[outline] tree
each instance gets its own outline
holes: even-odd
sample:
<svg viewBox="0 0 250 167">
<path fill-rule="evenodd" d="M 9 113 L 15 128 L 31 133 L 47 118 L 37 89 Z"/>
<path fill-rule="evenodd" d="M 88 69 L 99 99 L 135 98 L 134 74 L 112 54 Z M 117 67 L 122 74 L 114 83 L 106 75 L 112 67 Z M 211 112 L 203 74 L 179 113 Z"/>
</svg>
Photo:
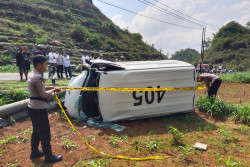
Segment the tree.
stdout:
<svg viewBox="0 0 250 167">
<path fill-rule="evenodd" d="M 209 38 L 208 37 L 205 41 L 204 46 L 205 44 L 205 49 L 207 50 L 210 46 L 212 42 L 213 41 Z"/>
<path fill-rule="evenodd" d="M 246 26 L 249 30 L 250 28 L 250 22 L 249 20 L 246 24 Z"/>
<path fill-rule="evenodd" d="M 172 60 L 176 60 L 185 61 L 189 63 L 192 63 L 197 61 L 197 59 L 198 61 L 200 57 L 200 53 L 197 51 L 193 49 L 189 48 L 185 49 L 186 50 L 181 49 L 180 51 L 176 51 L 175 54 L 172 54 L 171 57 Z"/>
</svg>

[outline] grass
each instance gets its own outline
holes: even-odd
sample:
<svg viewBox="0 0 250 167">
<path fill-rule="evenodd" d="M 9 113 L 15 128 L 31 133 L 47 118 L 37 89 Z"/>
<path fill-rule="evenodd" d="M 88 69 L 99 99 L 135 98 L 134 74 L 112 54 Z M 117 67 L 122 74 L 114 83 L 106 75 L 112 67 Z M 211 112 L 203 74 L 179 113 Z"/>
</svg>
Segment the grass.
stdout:
<svg viewBox="0 0 250 167">
<path fill-rule="evenodd" d="M 0 144 L 7 144 L 11 142 L 12 141 L 20 142 L 18 140 L 19 136 L 12 136 L 10 137 L 5 138 L 7 139 L 0 140 Z"/>
<path fill-rule="evenodd" d="M 232 116 L 234 120 L 242 122 L 249 125 L 250 123 L 250 105 L 245 104 L 241 106 L 238 106 L 237 110 L 232 113 Z"/>
<path fill-rule="evenodd" d="M 19 72 L 19 68 L 15 65 L 8 65 L 4 66 L 0 66 L 0 72 L 3 73 L 18 73 Z"/>
<path fill-rule="evenodd" d="M 224 74 L 220 74 L 219 76 L 222 80 L 224 82 L 239 83 L 250 83 L 250 71 L 248 71 L 244 72 L 230 73 Z"/>
<path fill-rule="evenodd" d="M 15 81 L 0 81 L 0 91 L 2 91 L 18 89 L 26 91 L 28 90 L 28 84 L 27 82 Z M 57 79 L 56 82 L 56 86 L 67 86 L 69 82 L 69 80 L 67 79 Z M 51 80 L 49 79 L 45 79 L 45 85 L 47 86 L 51 86 L 53 85 Z"/>
<path fill-rule="evenodd" d="M 183 145 L 183 133 L 182 133 L 176 128 L 172 126 L 168 127 L 171 129 L 167 132 L 172 135 L 172 141 L 171 139 L 172 145 L 178 146 L 179 145 Z"/>
<path fill-rule="evenodd" d="M 213 98 L 202 97 L 198 97 L 196 101 L 196 107 L 201 111 L 207 112 L 212 116 L 218 117 L 219 116 L 231 116 L 235 121 L 239 121 L 249 125 L 250 123 L 250 104 L 236 105 L 229 103 L 223 101 L 218 98 L 214 100 L 211 99 Z"/>
<path fill-rule="evenodd" d="M 171 158 L 164 160 L 140 161 L 132 161 L 108 158 L 109 157 L 102 157 L 95 153 L 84 153 L 84 158 L 75 157 L 75 166 L 152 166 L 167 166 L 167 164 L 171 166 L 215 166 L 215 162 L 219 166 L 223 166 L 235 164 L 238 166 L 247 166 L 246 158 L 248 154 L 249 145 L 239 145 L 248 141 L 247 137 L 247 133 L 249 130 L 249 126 L 241 126 L 237 129 L 222 125 L 217 130 L 212 126 L 203 126 L 207 128 L 198 128 L 199 126 L 195 124 L 200 120 L 194 117 L 198 116 L 187 114 L 180 115 L 168 116 L 164 119 L 151 120 L 158 123 L 155 127 L 160 127 L 159 124 L 172 125 L 172 127 L 167 126 L 162 134 L 158 134 L 158 132 L 149 128 L 145 134 L 137 136 L 138 135 L 130 136 L 125 132 L 121 135 L 105 134 L 101 137 L 89 134 L 85 139 L 95 141 L 90 144 L 95 147 L 95 144 L 102 142 L 110 142 L 112 137 L 117 145 L 115 148 L 109 146 L 104 144 L 100 147 L 102 148 L 96 147 L 106 153 L 111 153 L 117 155 L 122 155 L 132 157 L 145 157 L 161 155 L 169 155 Z M 75 155 L 83 151 L 74 149 L 77 148 L 77 144 L 67 139 L 66 133 L 71 134 L 65 131 L 63 139 L 63 148 Z M 203 152 L 193 149 L 192 146 L 196 141 L 208 144 L 210 148 L 205 152 Z M 178 142 L 181 135 L 185 146 L 173 145 L 171 138 L 176 135 Z M 30 129 L 20 129 L 19 134 L 25 134 L 30 133 Z M 197 129 L 190 131 L 188 125 L 195 125 Z M 68 161 L 69 157 L 65 159 L 64 164 L 68 164 L 68 166 L 73 163 Z M 181 122 L 185 128 L 176 128 Z M 189 120 L 191 117 L 194 122 L 185 121 L 185 119 Z M 20 137 L 22 139 L 27 142 L 28 138 Z M 167 121 L 164 120 L 169 117 L 173 117 L 172 118 Z M 238 138 L 241 142 L 237 142 L 234 138 Z M 10 146 L 17 143 L 9 143 Z M 8 151 L 9 150 L 4 148 L 3 151 Z M 4 152 L 3 152 L 1 156 L 5 156 Z M 7 149 L 9 145 L 3 145 L 6 146 Z M 205 156 L 207 159 L 203 161 Z M 109 135 L 109 140 L 106 139 Z M 185 131 L 186 128 L 189 131 Z"/>
<path fill-rule="evenodd" d="M 19 90 L 21 89 L 17 90 L 13 89 L 12 90 L 1 92 L 0 93 L 0 106 L 1 106 L 11 103 L 19 101 L 25 99 L 29 98 L 29 93 L 27 91 Z"/>
<path fill-rule="evenodd" d="M 3 150 L 5 151 L 0 151 L 0 155 L 7 153 L 9 151 Z"/>
<path fill-rule="evenodd" d="M 64 137 L 62 138 L 63 142 L 64 146 L 63 146 L 66 150 L 70 150 L 74 148 L 78 148 L 78 145 L 76 143 L 68 141 L 70 140 L 68 139 L 67 139 Z"/>
<path fill-rule="evenodd" d="M 1 106 L 15 102 L 29 98 L 29 96 L 27 82 L 13 81 L 0 81 L 0 106 Z M 56 85 L 59 86 L 67 86 L 69 81 L 68 79 L 58 79 L 60 80 L 56 80 Z M 49 79 L 45 80 L 45 85 L 48 86 L 52 86 L 52 84 L 51 80 L 47 80 Z"/>
<path fill-rule="evenodd" d="M 193 148 L 189 146 L 186 147 L 180 146 L 179 147 L 182 151 L 180 155 L 180 156 L 182 160 L 187 160 L 187 159 L 190 153 L 191 155 Z"/>
</svg>

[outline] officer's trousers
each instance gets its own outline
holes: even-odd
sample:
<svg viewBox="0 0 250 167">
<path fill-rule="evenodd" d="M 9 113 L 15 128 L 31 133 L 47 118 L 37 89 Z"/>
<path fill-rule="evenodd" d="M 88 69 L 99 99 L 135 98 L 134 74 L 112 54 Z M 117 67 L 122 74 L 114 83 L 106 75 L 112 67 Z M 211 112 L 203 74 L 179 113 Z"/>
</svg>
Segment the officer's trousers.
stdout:
<svg viewBox="0 0 250 167">
<path fill-rule="evenodd" d="M 208 88 L 208 97 L 214 96 L 215 97 L 220 86 L 222 81 L 221 81 L 220 77 L 219 79 L 217 79 L 213 82 L 211 87 Z"/>
<path fill-rule="evenodd" d="M 50 155 L 52 154 L 51 149 L 50 140 L 51 142 L 50 128 L 47 109 L 36 109 L 28 108 L 28 113 L 31 119 L 33 127 L 33 132 L 31 138 L 31 150 L 33 151 L 37 151 L 38 149 L 39 143 L 41 140 L 42 148 L 42 149 L 45 155 Z"/>
</svg>

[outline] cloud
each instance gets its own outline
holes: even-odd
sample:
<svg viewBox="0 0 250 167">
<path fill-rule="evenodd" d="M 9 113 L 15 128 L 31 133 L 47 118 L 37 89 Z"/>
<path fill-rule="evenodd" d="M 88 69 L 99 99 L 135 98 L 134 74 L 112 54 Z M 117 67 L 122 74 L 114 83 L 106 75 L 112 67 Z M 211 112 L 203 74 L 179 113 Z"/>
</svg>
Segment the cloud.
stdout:
<svg viewBox="0 0 250 167">
<path fill-rule="evenodd" d="M 196 26 L 174 17 L 151 7 L 147 6 L 143 11 L 139 12 L 139 14 L 143 15 L 167 22 L 176 24 L 196 28 L 194 29 L 189 29 L 185 28 L 162 23 L 160 22 L 136 15 L 129 23 L 125 21 L 122 15 L 115 15 L 111 20 L 122 28 L 127 28 L 132 32 L 139 32 L 143 36 L 143 40 L 150 44 L 154 43 L 157 49 L 162 49 L 164 53 L 168 53 L 172 54 L 181 49 L 192 48 L 200 52 L 201 41 L 202 27 Z M 167 10 L 173 12 L 175 11 L 169 9 L 162 5 L 163 4 L 167 5 L 186 14 L 198 19 L 206 23 L 219 27 L 223 26 L 223 23 L 227 23 L 230 21 L 234 20 L 238 22 L 243 25 L 250 20 L 249 12 L 250 6 L 250 2 L 245 0 L 239 2 L 223 0 L 221 1 L 203 0 L 199 1 L 195 0 L 174 0 L 174 4 L 172 0 L 161 0 L 155 5 L 163 7 Z M 214 32 L 215 34 L 217 30 L 208 25 L 206 33 L 206 37 L 212 38 Z M 175 13 L 179 15 L 181 13 Z"/>
<path fill-rule="evenodd" d="M 201 31 L 199 30 L 194 30 L 190 32 L 188 31 L 184 31 L 177 29 L 173 29 L 171 30 L 167 30 L 160 33 L 156 36 L 152 37 L 147 37 L 145 40 L 161 46 L 155 46 L 157 47 L 162 50 L 163 50 L 164 53 L 168 53 L 172 54 L 176 51 L 181 49 L 192 48 L 199 50 L 200 50 L 201 42 Z"/>
<path fill-rule="evenodd" d="M 127 29 L 129 27 L 130 23 L 131 22 L 126 22 L 121 14 L 116 14 L 118 15 L 114 15 L 111 19 L 112 21 L 122 29 Z"/>
<path fill-rule="evenodd" d="M 243 1 L 240 3 L 236 4 L 231 7 L 233 10 L 237 11 L 241 11 L 248 12 L 249 15 L 250 3 L 250 1 Z"/>
</svg>

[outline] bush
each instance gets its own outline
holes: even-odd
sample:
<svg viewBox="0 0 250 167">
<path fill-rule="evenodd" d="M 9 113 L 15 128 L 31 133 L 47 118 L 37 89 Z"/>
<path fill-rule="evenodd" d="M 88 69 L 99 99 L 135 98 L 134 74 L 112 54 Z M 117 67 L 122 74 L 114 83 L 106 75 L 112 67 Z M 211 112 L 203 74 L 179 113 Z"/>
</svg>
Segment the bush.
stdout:
<svg viewBox="0 0 250 167">
<path fill-rule="evenodd" d="M 111 37 L 112 36 L 117 37 L 119 36 L 119 28 L 115 25 L 112 23 L 110 23 L 106 22 L 101 25 L 102 30 L 106 32 L 107 33 L 112 33 Z"/>
<path fill-rule="evenodd" d="M 113 39 L 109 38 L 106 40 L 107 44 L 108 44 L 112 47 L 116 47 L 117 45 Z"/>
<path fill-rule="evenodd" d="M 10 90 L 12 91 L 0 92 L 0 106 L 15 102 L 29 98 L 29 93 L 27 91 L 19 90 Z"/>
<path fill-rule="evenodd" d="M 141 34 L 137 33 L 134 33 L 133 35 L 134 39 L 138 42 L 142 40 L 142 38 Z"/>
<path fill-rule="evenodd" d="M 43 44 L 48 40 L 46 38 L 42 37 L 40 38 L 36 38 L 35 41 L 36 44 Z"/>
<path fill-rule="evenodd" d="M 28 24 L 27 25 L 26 31 L 28 36 L 33 38 L 34 36 L 35 38 L 36 32 L 36 31 L 34 27 L 32 25 Z"/>
<path fill-rule="evenodd" d="M 102 42 L 98 34 L 95 33 L 91 34 L 93 33 L 89 34 L 89 44 L 99 48 L 100 47 L 102 46 Z"/>
<path fill-rule="evenodd" d="M 169 126 L 170 130 L 167 132 L 172 135 L 173 135 L 172 138 L 172 144 L 175 145 L 182 145 L 183 143 L 182 138 L 183 140 L 183 135 L 178 129 L 173 127 L 174 126 Z"/>
<path fill-rule="evenodd" d="M 12 59 L 13 59 L 11 55 L 6 56 L 8 55 L 1 55 L 0 58 L 1 59 L 6 63 L 11 63 Z M 6 66 L 2 67 L 1 65 L 0 69 L 0 71 L 3 71 L 1 69 L 4 68 L 6 68 Z"/>
<path fill-rule="evenodd" d="M 75 40 L 79 42 L 85 41 L 83 40 L 86 38 L 88 38 L 89 34 L 88 30 L 80 25 L 74 25 L 74 27 L 71 33 L 71 37 Z"/>
<path fill-rule="evenodd" d="M 19 44 L 23 44 L 25 42 L 23 40 L 19 40 L 17 41 Z"/>
</svg>

